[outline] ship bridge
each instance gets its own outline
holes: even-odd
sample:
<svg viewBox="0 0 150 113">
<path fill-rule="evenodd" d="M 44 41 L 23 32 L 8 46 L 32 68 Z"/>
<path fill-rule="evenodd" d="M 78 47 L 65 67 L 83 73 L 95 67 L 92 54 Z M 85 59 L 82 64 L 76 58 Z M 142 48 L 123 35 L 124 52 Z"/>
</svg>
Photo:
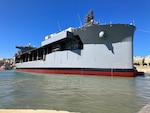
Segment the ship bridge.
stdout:
<svg viewBox="0 0 150 113">
<path fill-rule="evenodd" d="M 46 36 L 44 42 L 43 40 L 41 46 L 45 46 L 45 45 L 53 43 L 67 38 L 73 38 L 74 37 L 72 33 L 74 29 L 75 28 L 70 27 L 69 28 L 60 32 L 56 34 L 56 33 Z"/>
</svg>

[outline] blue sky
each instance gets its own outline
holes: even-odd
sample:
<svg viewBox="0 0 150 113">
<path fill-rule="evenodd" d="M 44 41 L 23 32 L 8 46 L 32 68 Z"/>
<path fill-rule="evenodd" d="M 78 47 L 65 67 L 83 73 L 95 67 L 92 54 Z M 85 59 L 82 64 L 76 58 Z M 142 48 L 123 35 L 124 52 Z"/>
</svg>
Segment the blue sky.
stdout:
<svg viewBox="0 0 150 113">
<path fill-rule="evenodd" d="M 134 39 L 134 56 L 145 56 L 150 55 L 150 0 L 92 0 L 0 0 L 0 58 L 12 58 L 14 54 L 17 50 L 15 47 L 17 45 L 27 45 L 30 43 L 38 48 L 41 44 L 41 41 L 43 41 L 45 36 L 52 33 L 56 33 L 60 31 L 69 27 L 75 27 L 75 28 L 80 26 L 79 17 L 84 24 L 84 18 L 91 8 L 94 12 L 95 20 L 101 23 L 110 23 L 110 21 L 113 23 L 129 23 L 134 21 L 136 28 Z"/>
</svg>

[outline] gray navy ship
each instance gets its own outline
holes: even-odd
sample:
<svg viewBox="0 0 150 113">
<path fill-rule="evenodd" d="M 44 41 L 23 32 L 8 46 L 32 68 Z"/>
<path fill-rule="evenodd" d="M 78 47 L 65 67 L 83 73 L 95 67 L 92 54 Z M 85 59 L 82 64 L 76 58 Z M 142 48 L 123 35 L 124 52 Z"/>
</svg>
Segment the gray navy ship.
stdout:
<svg viewBox="0 0 150 113">
<path fill-rule="evenodd" d="M 31 46 L 16 46 L 20 49 L 15 55 L 15 62 L 17 71 L 28 72 L 42 73 L 51 74 L 67 74 L 84 75 L 107 76 L 115 76 L 130 77 L 134 77 L 136 73 L 135 72 L 133 64 L 133 38 L 134 32 L 136 28 L 131 24 L 111 24 L 113 23 L 107 24 L 100 24 L 94 21 L 93 11 L 91 10 L 85 18 L 85 25 L 78 28 L 73 28 L 71 27 L 58 33 L 56 33 L 46 36 L 40 47 L 36 48 Z"/>
</svg>

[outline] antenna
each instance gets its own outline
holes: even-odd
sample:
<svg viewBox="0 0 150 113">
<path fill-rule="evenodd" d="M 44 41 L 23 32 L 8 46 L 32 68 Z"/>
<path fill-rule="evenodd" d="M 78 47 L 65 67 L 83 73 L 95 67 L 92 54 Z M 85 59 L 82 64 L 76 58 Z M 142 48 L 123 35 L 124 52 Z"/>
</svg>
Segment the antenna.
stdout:
<svg viewBox="0 0 150 113">
<path fill-rule="evenodd" d="M 133 18 L 133 25 L 135 25 L 135 20 Z"/>
<path fill-rule="evenodd" d="M 60 26 L 59 21 L 57 21 L 57 26 L 58 24 L 59 31 L 61 31 L 61 27 Z"/>
<path fill-rule="evenodd" d="M 80 27 L 82 27 L 82 22 L 79 14 L 78 13 L 79 24 L 80 22 Z"/>
</svg>

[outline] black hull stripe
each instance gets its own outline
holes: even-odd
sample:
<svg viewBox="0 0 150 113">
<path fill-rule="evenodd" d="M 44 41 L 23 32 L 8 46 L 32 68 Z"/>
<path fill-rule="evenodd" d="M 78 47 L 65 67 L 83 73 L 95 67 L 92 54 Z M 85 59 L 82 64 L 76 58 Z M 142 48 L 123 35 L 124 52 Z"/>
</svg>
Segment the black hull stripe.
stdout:
<svg viewBox="0 0 150 113">
<path fill-rule="evenodd" d="M 85 71 L 93 71 L 106 72 L 112 72 L 110 71 L 117 72 L 134 72 L 134 69 L 110 69 L 98 68 L 15 68 L 18 69 L 26 69 L 30 70 L 31 69 L 31 70 L 36 69 L 49 70 L 69 70 L 80 71 L 78 70 Z"/>
</svg>

